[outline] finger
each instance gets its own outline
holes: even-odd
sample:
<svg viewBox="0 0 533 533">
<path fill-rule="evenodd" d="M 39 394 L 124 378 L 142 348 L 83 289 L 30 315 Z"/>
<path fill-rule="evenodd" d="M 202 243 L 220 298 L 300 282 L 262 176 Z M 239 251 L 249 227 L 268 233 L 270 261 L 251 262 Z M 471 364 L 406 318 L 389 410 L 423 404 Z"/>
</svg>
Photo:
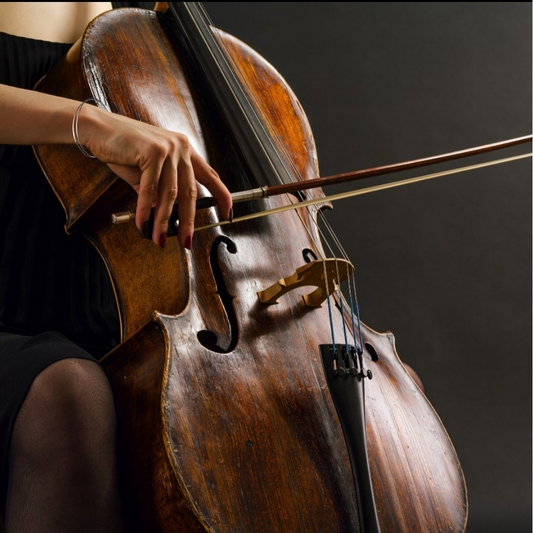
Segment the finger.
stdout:
<svg viewBox="0 0 533 533">
<path fill-rule="evenodd" d="M 136 213 L 136 224 L 138 229 L 142 231 L 144 227 L 149 220 L 151 215 L 151 211 L 153 203 L 156 199 L 159 179 L 162 172 L 162 163 L 155 163 L 148 166 L 142 173 L 140 182 L 138 186 L 138 195 Z"/>
<path fill-rule="evenodd" d="M 191 249 L 192 241 L 194 230 L 194 222 L 196 210 L 196 201 L 198 192 L 197 187 L 195 174 L 190 160 L 181 158 L 178 167 L 178 193 L 179 215 L 178 242 L 187 249 Z"/>
<path fill-rule="evenodd" d="M 227 220 L 231 218 L 230 211 L 232 204 L 231 194 L 220 178 L 217 172 L 195 151 L 191 149 L 191 161 L 196 179 L 200 183 L 206 187 L 217 201 L 218 207 L 222 217 Z"/>
<path fill-rule="evenodd" d="M 163 165 L 161 175 L 159 179 L 158 188 L 155 197 L 154 224 L 152 236 L 152 241 L 164 249 L 167 238 L 169 220 L 178 194 L 178 173 L 174 159 L 172 157 L 168 157 Z"/>
</svg>

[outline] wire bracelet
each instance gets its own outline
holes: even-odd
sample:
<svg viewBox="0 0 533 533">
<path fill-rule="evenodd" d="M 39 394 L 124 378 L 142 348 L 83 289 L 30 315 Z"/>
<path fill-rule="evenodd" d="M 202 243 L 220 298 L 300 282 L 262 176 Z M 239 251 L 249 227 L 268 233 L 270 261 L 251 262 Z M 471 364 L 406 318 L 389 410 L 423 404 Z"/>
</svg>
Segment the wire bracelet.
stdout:
<svg viewBox="0 0 533 533">
<path fill-rule="evenodd" d="M 88 158 L 97 158 L 82 146 L 79 138 L 78 127 L 79 116 L 83 105 L 89 102 L 93 101 L 97 104 L 103 107 L 103 104 L 98 100 L 94 98 L 89 98 L 80 104 L 77 109 L 74 115 L 72 125 L 72 130 L 73 138 L 80 151 Z"/>
</svg>

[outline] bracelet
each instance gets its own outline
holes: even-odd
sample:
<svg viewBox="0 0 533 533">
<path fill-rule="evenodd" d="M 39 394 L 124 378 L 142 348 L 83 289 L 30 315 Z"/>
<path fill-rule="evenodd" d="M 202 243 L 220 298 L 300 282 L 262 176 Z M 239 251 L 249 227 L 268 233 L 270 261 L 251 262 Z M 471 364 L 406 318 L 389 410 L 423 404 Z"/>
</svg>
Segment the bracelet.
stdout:
<svg viewBox="0 0 533 533">
<path fill-rule="evenodd" d="M 101 106 L 104 106 L 101 102 L 94 98 L 89 98 L 80 104 L 77 109 L 74 115 L 72 125 L 72 130 L 73 138 L 80 151 L 88 158 L 97 158 L 88 151 L 84 148 L 79 139 L 78 128 L 79 115 L 84 104 L 93 101 Z"/>
</svg>

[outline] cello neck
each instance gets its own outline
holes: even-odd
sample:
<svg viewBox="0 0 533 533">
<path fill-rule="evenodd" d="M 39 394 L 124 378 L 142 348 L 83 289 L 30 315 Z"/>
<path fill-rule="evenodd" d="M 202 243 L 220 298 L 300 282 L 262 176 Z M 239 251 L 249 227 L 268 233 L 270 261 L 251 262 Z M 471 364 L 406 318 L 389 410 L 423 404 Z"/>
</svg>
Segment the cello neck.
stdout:
<svg viewBox="0 0 533 533">
<path fill-rule="evenodd" d="M 220 45 L 201 3 L 195 2 L 171 2 L 169 5 L 175 37 L 182 46 L 194 75 L 199 77 L 209 94 L 211 102 L 217 109 L 228 128 L 242 163 L 248 174 L 252 186 L 277 185 L 294 181 L 294 177 L 285 164 L 279 152 L 247 93 Z"/>
</svg>

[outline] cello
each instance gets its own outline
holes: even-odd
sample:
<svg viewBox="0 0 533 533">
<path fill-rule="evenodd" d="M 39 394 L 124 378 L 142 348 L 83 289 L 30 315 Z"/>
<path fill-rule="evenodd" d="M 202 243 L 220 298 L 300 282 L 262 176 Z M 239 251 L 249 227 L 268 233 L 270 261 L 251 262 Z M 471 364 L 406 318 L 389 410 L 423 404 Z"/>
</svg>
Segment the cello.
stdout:
<svg viewBox="0 0 533 533">
<path fill-rule="evenodd" d="M 68 211 L 68 229 L 89 234 L 107 263 L 115 284 L 123 326 L 124 343 L 105 362 L 117 399 L 119 420 L 136 419 L 119 423 L 128 442 L 123 455 L 132 454 L 129 475 L 157 474 L 151 483 L 146 477 L 136 487 L 155 485 L 153 495 L 139 500 L 154 508 L 140 510 L 141 521 L 157 513 L 157 526 L 169 531 L 181 525 L 191 530 L 260 531 L 276 527 L 283 531 L 314 527 L 318 531 L 335 522 L 338 531 L 358 531 L 359 514 L 342 437 L 325 385 L 310 332 L 325 323 L 323 310 L 302 308 L 301 298 L 288 294 L 275 310 L 256 303 L 257 284 L 273 282 L 280 274 L 249 261 L 271 254 L 297 266 L 304 256 L 320 255 L 315 239 L 288 252 L 276 242 L 256 244 L 247 254 L 245 246 L 257 234 L 273 234 L 272 221 L 229 231 L 229 236 L 218 231 L 204 237 L 190 257 L 173 247 L 153 260 L 146 256 L 146 248 L 132 228 L 110 228 L 108 219 L 98 218 L 120 202 L 131 203 L 135 200 L 95 164 L 89 169 L 94 191 L 84 204 L 58 192 Z M 180 64 L 165 56 L 180 90 L 180 111 L 154 112 L 151 106 L 131 108 L 131 94 L 112 101 L 113 80 L 91 80 L 89 95 L 86 86 L 67 87 L 69 97 L 96 97 L 117 111 L 152 121 L 155 116 L 192 117 L 188 126 L 197 143 L 209 138 L 202 152 L 225 168 L 229 161 L 237 179 L 250 179 L 249 172 L 236 158 L 230 135 L 209 139 L 213 131 L 225 131 L 226 125 L 191 107 L 191 103 L 210 99 L 187 88 Z M 387 391 L 405 402 L 409 396 L 422 400 L 414 419 L 435 414 L 395 358 L 390 336 L 379 336 L 365 327 L 366 364 L 373 367 L 374 379 L 385 389 L 397 381 L 399 392 Z M 382 530 L 398 531 L 402 527 L 433 527 L 423 520 L 448 520 L 446 513 L 433 519 L 434 510 L 422 504 L 419 509 L 409 494 L 402 494 L 402 501 L 383 504 L 402 475 L 381 482 L 376 505 Z M 135 286 L 127 288 L 119 282 L 131 260 L 152 261 L 160 268 L 169 268 L 153 291 L 153 302 L 137 302 Z M 286 87 L 284 97 L 291 114 L 299 116 L 300 137 L 308 146 L 306 161 L 290 161 L 304 176 L 316 167 L 307 123 L 291 93 Z M 271 84 L 284 87 L 282 80 L 253 53 L 230 39 L 225 46 L 245 49 L 246 65 L 255 61 L 254 77 L 261 65 Z M 98 47 L 101 37 L 98 18 L 87 31 L 80 57 L 95 59 L 91 46 Z M 62 163 L 39 147 L 38 156 L 57 193 L 59 187 L 52 177 Z M 122 21 L 109 32 L 124 38 L 125 33 L 149 34 L 144 17 L 139 14 L 128 33 Z M 309 216 L 289 219 L 276 228 L 303 224 L 307 234 L 315 232 Z M 302 365 L 292 352 L 287 354 L 287 338 L 298 340 L 294 352 L 305 351 L 308 356 Z M 369 446 L 374 480 L 383 469 L 375 467 L 380 446 Z M 162 442 L 140 442 L 148 427 L 154 427 Z M 102 70 L 128 55 L 117 45 L 109 48 L 115 54 Z M 286 337 L 278 341 L 278 355 L 273 356 L 274 334 L 282 331 Z M 448 439 L 438 424 L 429 421 L 432 431 L 439 432 L 445 447 Z M 464 528 L 465 508 L 460 506 L 456 529 Z M 175 458 L 165 467 L 154 462 L 169 453 Z M 180 420 L 174 429 L 163 428 L 170 416 Z M 117 237 L 132 257 L 124 257 L 115 244 Z M 394 412 L 410 418 L 411 404 Z M 201 135 L 193 128 L 214 121 Z M 152 522 L 144 522 L 140 530 L 156 530 Z M 121 393 L 128 388 L 129 399 L 122 404 Z M 317 513 L 298 511 L 304 503 Z M 134 70 L 140 57 L 134 57 L 129 69 Z M 151 93 L 145 92 L 140 100 L 151 101 Z M 338 334 L 344 318 L 336 316 Z M 415 447 L 415 438 L 411 436 L 406 448 Z M 168 492 L 173 477 L 178 487 Z M 154 38 L 162 39 L 162 31 L 156 29 Z M 373 406 L 387 404 L 382 396 Z M 176 99 L 175 85 L 167 92 Z M 278 131 L 276 139 L 289 143 Z M 79 157 L 71 150 L 65 158 Z M 157 386 L 149 396 L 147 386 Z M 90 45 L 91 32 L 98 36 Z M 262 113 L 272 109 L 264 103 Z M 146 289 L 147 280 L 137 280 Z M 201 215 L 209 220 L 215 213 Z M 307 327 L 305 336 L 297 331 Z M 405 526 L 410 517 L 415 524 Z M 253 86 L 255 78 L 245 80 Z M 444 453 L 454 454 L 449 446 Z M 178 519 L 177 508 L 184 511 Z M 272 415 L 278 415 L 276 427 Z M 342 475 L 335 470 L 341 464 Z"/>
</svg>

